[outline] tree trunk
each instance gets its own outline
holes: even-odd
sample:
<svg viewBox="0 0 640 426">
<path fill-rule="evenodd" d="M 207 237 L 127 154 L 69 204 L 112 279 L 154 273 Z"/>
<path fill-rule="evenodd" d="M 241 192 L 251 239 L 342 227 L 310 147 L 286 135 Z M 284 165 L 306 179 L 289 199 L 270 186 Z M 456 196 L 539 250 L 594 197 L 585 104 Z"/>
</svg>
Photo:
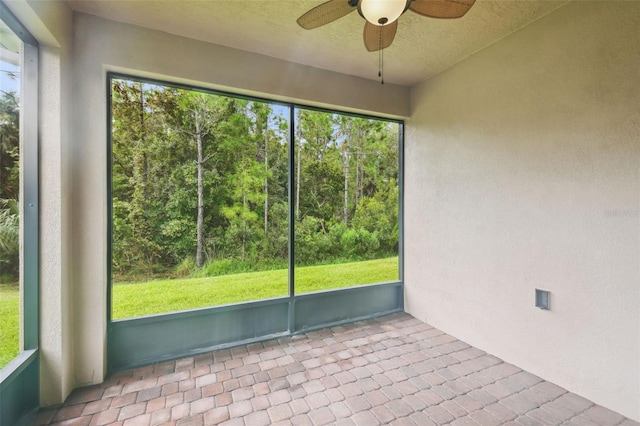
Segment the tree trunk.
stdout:
<svg viewBox="0 0 640 426">
<path fill-rule="evenodd" d="M 356 207 L 355 208 L 357 209 L 358 204 L 360 197 L 360 185 L 361 187 L 360 178 L 360 153 L 359 149 L 356 153 L 356 166 L 355 177 L 354 202 Z"/>
<path fill-rule="evenodd" d="M 344 179 L 344 192 L 343 221 L 345 226 L 348 226 L 348 213 L 349 191 L 350 163 L 351 151 L 350 153 L 352 135 L 353 133 L 350 123 L 346 132 L 345 133 L 345 139 L 342 145 L 342 151 L 341 153 L 343 161 Z"/>
<path fill-rule="evenodd" d="M 264 231 L 265 241 L 267 240 L 268 226 L 268 214 L 269 202 L 268 179 L 268 137 L 265 129 L 264 140 L 264 165 L 265 169 L 264 186 L 265 195 L 264 206 Z"/>
<path fill-rule="evenodd" d="M 245 218 L 243 218 L 242 221 L 242 248 L 241 246 L 242 254 L 242 260 L 245 260 L 246 254 L 246 233 L 247 225 L 246 227 L 247 222 Z M 246 193 L 247 192 L 243 191 L 243 208 L 242 213 L 244 217 L 246 211 L 248 210 L 247 203 L 247 198 Z"/>
<path fill-rule="evenodd" d="M 344 171 L 344 197 L 343 220 L 346 227 L 348 224 L 348 212 L 349 190 L 350 160 L 350 154 L 348 144 L 346 149 L 343 153 Z"/>
<path fill-rule="evenodd" d="M 298 138 L 297 162 L 296 171 L 296 203 L 295 212 L 296 220 L 300 221 L 300 190 L 301 168 L 301 160 L 302 144 Z"/>
<path fill-rule="evenodd" d="M 197 236 L 196 259 L 195 258 L 196 267 L 201 268 L 203 265 L 203 248 L 204 244 L 203 227 L 204 213 L 203 166 L 203 149 L 201 129 L 200 116 L 198 112 L 194 112 L 196 131 L 197 157 L 197 195 L 198 199 L 197 206 Z"/>
</svg>

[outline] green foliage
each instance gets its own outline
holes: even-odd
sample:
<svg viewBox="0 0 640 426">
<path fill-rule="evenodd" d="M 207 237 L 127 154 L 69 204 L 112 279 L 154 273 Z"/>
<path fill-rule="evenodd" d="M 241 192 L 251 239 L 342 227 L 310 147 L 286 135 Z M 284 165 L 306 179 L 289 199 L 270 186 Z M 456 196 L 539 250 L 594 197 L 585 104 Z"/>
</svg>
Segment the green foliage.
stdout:
<svg viewBox="0 0 640 426">
<path fill-rule="evenodd" d="M 360 285 L 395 281 L 398 280 L 398 257 L 385 258 L 366 261 L 310 266 L 296 269 L 296 293 L 301 294 L 332 289 L 350 287 L 356 285 Z"/>
<path fill-rule="evenodd" d="M 352 226 L 357 229 L 362 229 L 376 236 L 379 243 L 379 252 L 387 253 L 397 250 L 398 238 L 398 209 L 397 205 L 398 195 L 398 189 L 396 183 L 392 180 L 387 185 L 370 197 L 365 197 L 360 200 L 352 222 Z"/>
<path fill-rule="evenodd" d="M 320 260 L 330 257 L 333 247 L 331 237 L 324 229 L 321 220 L 312 216 L 307 216 L 300 222 L 296 223 L 295 232 L 295 253 L 297 265 L 304 265 L 316 263 Z"/>
<path fill-rule="evenodd" d="M 288 273 L 286 268 L 266 271 L 198 278 L 158 280 L 143 282 L 130 282 L 113 285 L 113 318 L 118 319 L 212 306 L 222 305 L 284 296 L 288 295 Z M 364 284 L 394 281 L 398 279 L 398 257 L 370 261 L 296 268 L 296 293 L 300 294 L 304 293 L 351 286 L 355 283 Z"/>
<path fill-rule="evenodd" d="M 307 214 L 312 215 L 320 220 L 325 224 L 336 218 L 340 218 L 340 214 L 342 206 L 342 197 L 341 193 L 343 186 L 344 177 L 337 162 L 333 163 L 329 161 L 313 161 L 303 166 L 301 184 L 305 189 L 300 196 L 300 204 L 303 217 Z"/>
<path fill-rule="evenodd" d="M 289 147 L 288 110 L 270 104 L 124 80 L 113 80 L 112 85 L 112 123 L 113 271 L 119 279 L 143 275 L 152 280 L 156 275 L 205 276 L 272 269 L 287 264 L 289 245 L 289 148 L 295 154 L 293 212 L 296 265 L 326 264 L 339 261 L 380 258 L 397 255 L 398 176 L 398 125 L 382 121 L 301 109 L 296 110 L 295 144 Z"/>
<path fill-rule="evenodd" d="M 196 273 L 197 269 L 195 265 L 195 261 L 193 257 L 186 257 L 181 263 L 176 266 L 175 273 L 178 277 L 182 277 L 182 278 L 190 276 Z"/>
<path fill-rule="evenodd" d="M 160 239 L 162 247 L 165 247 L 166 252 L 171 255 L 172 260 L 184 259 L 192 253 L 196 238 L 194 221 L 187 216 L 182 218 L 170 219 L 160 225 L 162 239 Z"/>
<path fill-rule="evenodd" d="M 12 213 L 10 209 L 2 209 L 0 212 L 0 253 L 3 257 L 18 254 L 19 250 L 19 215 Z"/>
<path fill-rule="evenodd" d="M 350 258 L 358 258 L 369 259 L 374 258 L 377 251 L 380 245 L 376 234 L 370 232 L 365 229 L 360 228 L 358 229 L 349 229 L 341 236 L 341 244 L 345 254 Z"/>
<path fill-rule="evenodd" d="M 2 270 L 3 275 L 7 275 L 13 278 L 12 281 L 17 280 L 19 271 L 19 253 L 20 249 L 19 236 L 19 215 L 13 212 L 11 208 L 0 208 L 0 270 Z"/>
<path fill-rule="evenodd" d="M 249 264 L 245 261 L 240 260 L 224 259 L 209 262 L 202 270 L 201 275 L 209 277 L 231 274 L 245 272 L 250 272 L 251 268 Z"/>
<path fill-rule="evenodd" d="M 272 204 L 269 211 L 267 227 L 267 233 L 263 242 L 264 247 L 260 261 L 263 262 L 270 258 L 281 263 L 286 263 L 288 256 L 289 235 L 288 222 L 288 212 L 289 208 L 287 203 L 283 202 Z"/>
<path fill-rule="evenodd" d="M 20 323 L 19 302 L 20 304 L 19 289 L 18 284 L 0 284 L 0 337 L 0 365 L 0 369 L 7 365 L 20 352 L 19 343 Z"/>
<path fill-rule="evenodd" d="M 0 96 L 0 199 L 10 199 L 17 200 L 19 197 L 19 150 L 20 146 L 19 127 L 19 100 L 17 94 L 13 92 L 2 92 L 2 96 Z"/>
<path fill-rule="evenodd" d="M 214 277 L 241 273 L 266 271 L 286 268 L 286 263 L 274 261 L 259 263 L 253 261 L 238 259 L 221 259 L 210 261 L 202 268 L 191 275 L 194 277 Z"/>
<path fill-rule="evenodd" d="M 20 115 L 19 106 L 19 100 L 17 94 L 13 92 L 2 92 L 0 99 L 0 269 L 6 280 L 17 281 L 19 272 L 19 225 L 20 217 L 18 208 L 20 167 L 19 163 L 20 153 L 19 119 Z"/>
</svg>

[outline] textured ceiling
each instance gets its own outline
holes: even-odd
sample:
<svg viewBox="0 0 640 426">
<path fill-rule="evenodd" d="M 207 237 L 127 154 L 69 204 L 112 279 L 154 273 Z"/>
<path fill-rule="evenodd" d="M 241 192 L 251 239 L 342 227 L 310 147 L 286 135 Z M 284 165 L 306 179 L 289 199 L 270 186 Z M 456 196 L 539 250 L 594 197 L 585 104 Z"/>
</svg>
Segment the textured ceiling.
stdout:
<svg viewBox="0 0 640 426">
<path fill-rule="evenodd" d="M 362 42 L 364 21 L 356 12 L 327 25 L 313 30 L 304 30 L 297 25 L 296 19 L 305 12 L 324 1 L 299 0 L 66 0 L 72 9 L 101 17 L 265 55 L 319 68 L 376 80 L 378 69 L 378 53 L 367 52 Z M 532 22 L 569 0 L 478 0 L 467 14 L 460 19 L 442 20 L 423 17 L 408 11 L 400 17 L 397 35 L 391 47 L 384 50 L 384 66 L 385 82 L 407 86 L 412 86 L 425 80 L 481 49 Z"/>
</svg>

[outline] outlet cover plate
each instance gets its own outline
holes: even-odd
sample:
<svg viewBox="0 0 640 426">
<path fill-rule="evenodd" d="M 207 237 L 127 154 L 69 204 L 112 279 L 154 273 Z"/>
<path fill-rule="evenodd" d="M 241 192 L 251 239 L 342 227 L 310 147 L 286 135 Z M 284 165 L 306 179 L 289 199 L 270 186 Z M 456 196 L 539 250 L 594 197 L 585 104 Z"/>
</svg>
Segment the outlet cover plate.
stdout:
<svg viewBox="0 0 640 426">
<path fill-rule="evenodd" d="M 535 306 L 541 309 L 545 310 L 549 310 L 550 308 L 550 292 L 545 290 L 535 289 Z"/>
</svg>

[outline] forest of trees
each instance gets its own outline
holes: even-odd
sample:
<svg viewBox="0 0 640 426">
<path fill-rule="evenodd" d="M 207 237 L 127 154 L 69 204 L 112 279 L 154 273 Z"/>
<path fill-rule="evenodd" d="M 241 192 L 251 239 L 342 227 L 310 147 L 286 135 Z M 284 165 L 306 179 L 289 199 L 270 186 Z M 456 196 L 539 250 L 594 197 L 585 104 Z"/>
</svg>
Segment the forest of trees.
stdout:
<svg viewBox="0 0 640 426">
<path fill-rule="evenodd" d="M 295 226 L 294 251 L 297 266 L 398 256 L 398 148 L 399 124 L 392 122 L 305 109 L 295 109 L 294 146 L 289 147 L 289 107 L 196 91 L 112 78 L 111 116 L 112 120 L 112 268 L 116 279 L 165 275 L 208 275 L 286 267 L 289 247 L 289 215 Z M 290 178 L 289 149 L 293 153 Z M 293 204 L 289 207 L 289 186 Z"/>
<path fill-rule="evenodd" d="M 287 267 L 289 245 L 289 108 L 283 106 L 200 92 L 118 79 L 112 79 L 112 188 L 113 228 L 112 263 L 114 275 L 122 279 L 168 275 L 216 274 Z M 304 109 L 296 109 L 292 169 L 292 218 L 295 228 L 295 258 L 297 266 L 397 256 L 398 242 L 398 123 Z M 0 269 L 3 281 L 17 282 L 19 269 L 19 103 L 16 92 L 3 92 L 0 98 Z"/>
<path fill-rule="evenodd" d="M 18 95 L 14 92 L 1 91 L 0 100 L 0 281 L 14 283 L 18 282 L 19 266 L 19 209 L 18 205 L 19 193 L 19 112 L 19 102 Z"/>
</svg>

